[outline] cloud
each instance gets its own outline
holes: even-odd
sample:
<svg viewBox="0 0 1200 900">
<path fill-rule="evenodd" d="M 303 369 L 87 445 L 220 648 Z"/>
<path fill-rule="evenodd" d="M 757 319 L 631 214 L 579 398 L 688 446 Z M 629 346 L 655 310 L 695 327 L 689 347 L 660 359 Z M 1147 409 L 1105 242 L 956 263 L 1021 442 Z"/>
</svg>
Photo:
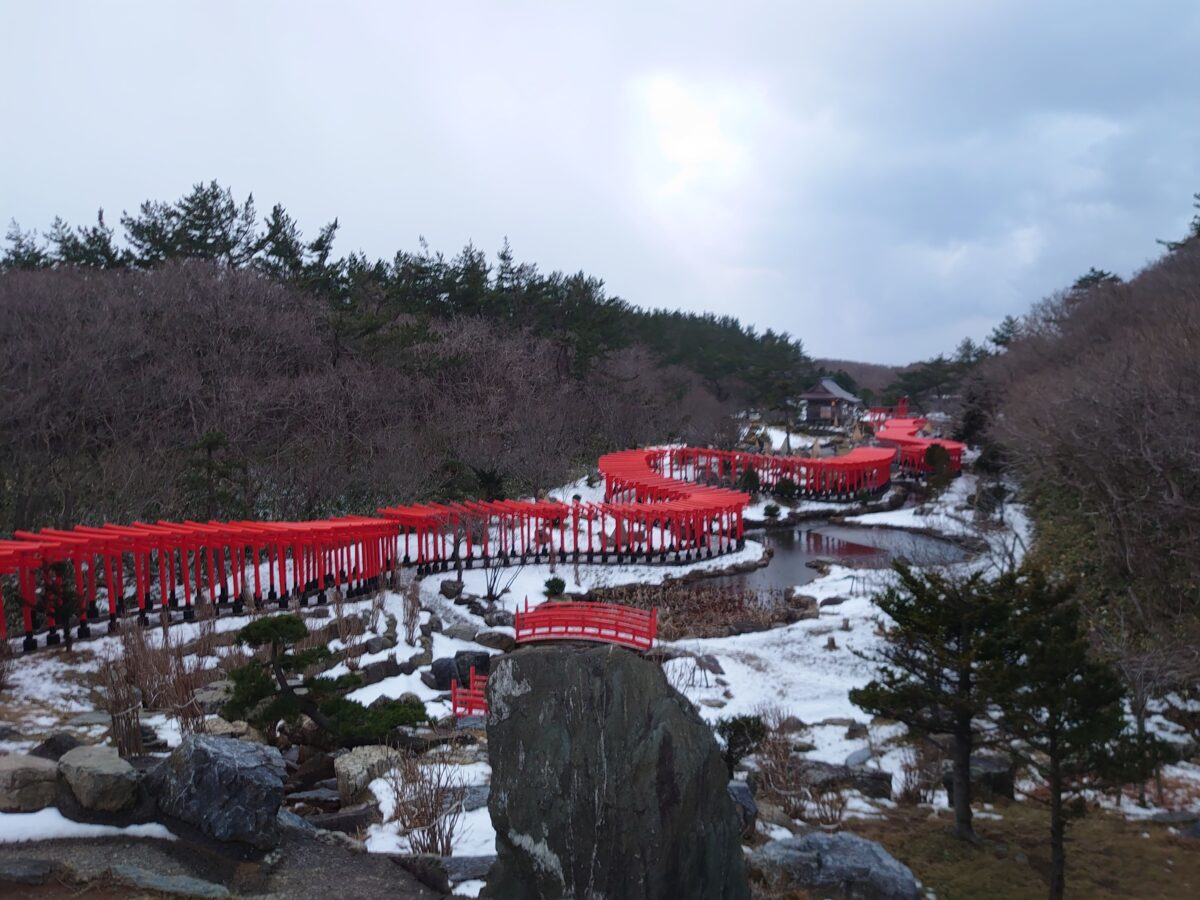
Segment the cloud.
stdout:
<svg viewBox="0 0 1200 900">
<path fill-rule="evenodd" d="M 496 249 L 507 234 L 518 256 L 547 269 L 588 270 L 632 303 L 728 313 L 799 336 L 815 355 L 899 362 L 951 349 L 966 334 L 974 337 L 1095 265 L 1129 274 L 1157 253 L 1154 238 L 1180 235 L 1190 218 L 1189 197 L 1200 185 L 1200 88 L 1188 77 L 1200 37 L 1200 6 L 1180 0 L 1137 9 L 1125 3 L 919 0 L 905 4 L 683 3 L 546 4 L 520 1 L 509 4 L 235 3 L 19 4 L 6 10 L 0 50 L 10 72 L 6 140 L 0 143 L 0 216 L 43 227 L 56 215 L 84 223 L 103 205 L 111 217 L 147 198 L 174 199 L 195 182 L 215 177 L 266 206 L 281 201 L 312 231 L 336 215 L 343 225 L 341 248 L 387 257 L 424 234 L 435 248 L 453 253 L 468 240 Z"/>
</svg>

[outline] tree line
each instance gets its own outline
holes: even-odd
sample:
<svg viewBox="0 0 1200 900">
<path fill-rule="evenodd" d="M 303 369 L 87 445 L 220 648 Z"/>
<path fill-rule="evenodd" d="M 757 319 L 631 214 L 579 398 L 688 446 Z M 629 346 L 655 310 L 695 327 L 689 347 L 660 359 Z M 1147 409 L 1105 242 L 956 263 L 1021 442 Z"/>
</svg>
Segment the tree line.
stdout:
<svg viewBox="0 0 1200 900">
<path fill-rule="evenodd" d="M 775 402 L 782 381 L 787 391 L 802 390 L 815 371 L 799 340 L 769 329 L 761 334 L 732 317 L 642 308 L 606 293 L 604 281 L 584 273 L 540 272 L 534 264 L 517 262 L 506 239 L 493 264 L 486 253 L 470 243 L 452 258 L 430 249 L 422 238 L 416 251 L 399 250 L 391 259 L 371 259 L 361 252 L 336 257 L 333 249 L 340 223 L 334 219 L 308 240 L 284 206 L 276 203 L 261 221 L 252 195 L 238 203 L 230 189 L 214 182 L 197 184 L 177 202 L 148 201 L 119 217 L 120 236 L 100 210 L 93 225 L 73 226 L 57 217 L 43 234 L 11 223 L 0 270 L 62 268 L 149 270 L 176 260 L 208 260 L 227 268 L 249 270 L 323 298 L 330 306 L 333 326 L 361 347 L 389 351 L 387 329 L 397 316 L 413 316 L 421 322 L 457 316 L 478 316 L 549 338 L 563 347 L 574 375 L 583 376 L 608 353 L 637 346 L 647 348 L 658 364 L 683 366 L 698 374 L 711 393 L 723 401 L 761 405 Z"/>
</svg>

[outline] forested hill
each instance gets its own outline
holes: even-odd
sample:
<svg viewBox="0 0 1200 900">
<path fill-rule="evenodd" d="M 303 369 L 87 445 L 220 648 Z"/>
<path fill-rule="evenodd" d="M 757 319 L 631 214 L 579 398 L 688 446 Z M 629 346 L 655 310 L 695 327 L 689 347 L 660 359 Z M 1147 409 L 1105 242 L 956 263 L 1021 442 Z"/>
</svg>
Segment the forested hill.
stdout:
<svg viewBox="0 0 1200 900">
<path fill-rule="evenodd" d="M 230 190 L 215 182 L 197 185 L 176 202 L 146 201 L 133 213 L 121 214 L 118 231 L 99 214 L 95 225 L 73 227 L 57 218 L 43 234 L 11 224 L 0 267 L 11 269 L 82 267 L 109 269 L 151 269 L 174 260 L 199 259 L 256 272 L 327 299 L 345 339 L 373 352 L 409 341 L 431 320 L 453 316 L 480 316 L 551 338 L 563 348 L 573 373 L 585 374 L 598 358 L 611 351 L 640 344 L 649 349 L 659 363 L 680 365 L 698 374 L 714 396 L 732 402 L 768 405 L 812 378 L 814 370 L 799 341 L 769 330 L 759 334 L 730 317 L 641 308 L 605 292 L 604 281 L 584 273 L 540 272 L 534 264 L 517 262 L 506 240 L 493 261 L 480 249 L 470 244 L 450 259 L 421 242 L 416 250 L 400 250 L 390 259 L 371 260 L 362 253 L 335 256 L 336 219 L 306 240 L 297 222 L 278 203 L 261 219 L 252 196 L 239 204 Z"/>
<path fill-rule="evenodd" d="M 797 341 L 771 331 L 759 335 L 730 318 L 644 310 L 606 294 L 602 281 L 584 274 L 542 273 L 530 264 L 518 264 L 506 244 L 494 260 L 471 245 L 450 259 L 423 245 L 384 261 L 334 253 L 335 221 L 307 240 L 282 205 L 261 218 L 251 199 L 241 202 L 213 182 L 172 203 L 146 202 L 111 227 L 103 218 L 80 228 L 56 220 L 44 234 L 12 226 L 0 265 L 0 515 L 0 534 L 23 528 L 144 519 L 307 518 L 336 513 L 368 513 L 385 503 L 534 494 L 577 477 L 604 451 L 661 441 L 732 444 L 736 433 L 729 413 L 744 404 L 775 405 L 808 382 L 813 367 Z"/>
</svg>

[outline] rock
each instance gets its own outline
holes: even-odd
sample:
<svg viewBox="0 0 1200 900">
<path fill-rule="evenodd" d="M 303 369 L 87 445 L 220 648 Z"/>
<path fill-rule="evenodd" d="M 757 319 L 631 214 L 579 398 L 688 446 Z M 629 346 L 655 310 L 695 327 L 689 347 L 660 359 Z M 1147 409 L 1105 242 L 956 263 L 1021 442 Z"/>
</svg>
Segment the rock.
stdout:
<svg viewBox="0 0 1200 900">
<path fill-rule="evenodd" d="M 431 665 L 430 672 L 432 683 L 425 680 L 425 673 L 422 673 L 422 681 L 434 690 L 441 691 L 450 691 L 451 683 L 456 676 L 457 668 L 455 659 L 449 658 L 434 659 Z"/>
<path fill-rule="evenodd" d="M 454 661 L 460 686 L 468 686 L 470 677 L 470 671 L 473 666 L 477 675 L 489 675 L 491 655 L 484 651 L 460 651 L 455 654 Z"/>
<path fill-rule="evenodd" d="M 365 643 L 365 649 L 367 654 L 377 654 L 396 647 L 396 640 L 385 635 L 377 635 L 368 639 Z"/>
<path fill-rule="evenodd" d="M 462 811 L 468 812 L 485 807 L 488 803 L 490 792 L 490 786 L 486 784 L 465 785 L 462 803 Z M 455 804 L 449 802 L 444 805 L 444 809 L 448 810 L 454 808 Z"/>
<path fill-rule="evenodd" d="M 362 680 L 363 686 L 375 684 L 387 678 L 394 677 L 402 673 L 401 667 L 393 655 L 385 659 L 362 666 L 357 674 Z"/>
<path fill-rule="evenodd" d="M 240 719 L 238 721 L 228 722 L 219 715 L 204 722 L 204 733 L 216 738 L 240 738 L 250 730 L 250 724 Z"/>
<path fill-rule="evenodd" d="M 515 898 L 610 896 L 635 899 L 652 897 L 749 898 L 749 891 L 740 843 L 740 822 L 726 788 L 729 778 L 713 733 L 690 704 L 669 686 L 660 667 L 637 654 L 617 647 L 542 646 L 499 658 L 488 682 L 488 749 L 493 771 L 489 807 L 496 834 L 497 861 L 490 871 L 484 897 Z"/>
<path fill-rule="evenodd" d="M 726 674 L 715 656 L 711 654 L 705 654 L 695 658 L 695 665 L 698 669 L 718 675 Z"/>
<path fill-rule="evenodd" d="M 482 715 L 468 715 L 457 718 L 455 722 L 456 730 L 471 730 L 484 729 L 486 726 L 486 717 Z"/>
<path fill-rule="evenodd" d="M 223 886 L 194 877 L 183 875 L 165 875 L 135 865 L 122 863 L 110 867 L 109 874 L 116 880 L 132 887 L 169 895 L 181 895 L 187 897 L 220 898 L 231 896 L 228 890 Z"/>
<path fill-rule="evenodd" d="M 444 597 L 452 600 L 458 598 L 463 592 L 465 584 L 461 581 L 449 579 L 441 582 L 439 588 L 440 594 Z"/>
<path fill-rule="evenodd" d="M 972 754 L 970 761 L 971 795 L 972 802 L 992 802 L 999 797 L 1015 799 L 1015 788 L 1016 766 L 1010 758 L 993 754 Z M 948 803 L 953 805 L 953 764 L 948 761 L 943 763 L 942 783 L 947 793 Z"/>
<path fill-rule="evenodd" d="M 887 772 L 861 767 L 840 766 L 801 758 L 792 760 L 796 767 L 797 777 L 814 787 L 839 786 L 857 790 L 867 797 L 875 799 L 890 799 L 891 793 L 892 775 Z"/>
<path fill-rule="evenodd" d="M 506 632 L 486 630 L 478 632 L 474 638 L 475 642 L 485 647 L 505 653 L 512 652 L 516 645 L 514 637 Z"/>
<path fill-rule="evenodd" d="M 741 834 L 744 839 L 754 834 L 758 815 L 758 807 L 754 796 L 750 788 L 745 782 L 732 781 L 727 784 L 727 790 L 740 820 L 742 829 Z"/>
<path fill-rule="evenodd" d="M 457 623 L 446 628 L 444 632 L 445 636 L 453 639 L 470 642 L 475 641 L 477 632 L 476 627 L 467 623 Z"/>
<path fill-rule="evenodd" d="M 921 895 L 912 872 L 876 843 L 846 832 L 831 834 L 813 832 L 803 836 L 771 841 L 749 853 L 750 868 L 773 890 L 802 889 L 823 897 L 835 892 L 842 896 L 867 900 L 917 900 Z"/>
<path fill-rule="evenodd" d="M 287 786 L 292 789 L 306 789 L 315 787 L 320 782 L 327 779 L 333 779 L 336 786 L 336 776 L 333 756 L 323 752 L 318 753 L 302 762 L 298 768 L 288 776 Z"/>
<path fill-rule="evenodd" d="M 457 733 L 457 727 L 446 729 L 436 729 L 424 726 L 397 726 L 388 735 L 389 745 L 404 752 L 422 754 L 437 746 L 463 742 L 468 738 Z"/>
<path fill-rule="evenodd" d="M 58 864 L 50 861 L 30 858 L 0 861 L 0 885 L 7 883 L 12 884 L 40 885 L 45 883 L 51 876 L 57 874 L 60 870 Z"/>
<path fill-rule="evenodd" d="M 393 748 L 382 745 L 368 745 L 357 747 L 334 759 L 334 767 L 338 784 L 338 791 L 343 804 L 351 804 L 357 801 L 369 783 L 392 767 L 399 760 L 399 753 Z"/>
<path fill-rule="evenodd" d="M 222 841 L 242 841 L 263 849 L 273 848 L 277 842 L 276 821 L 283 795 L 285 766 L 278 749 L 231 738 L 189 734 L 164 762 L 149 775 L 147 785 L 162 812 L 181 820 Z"/>
<path fill-rule="evenodd" d="M 63 755 L 69 751 L 82 746 L 82 742 L 72 734 L 67 732 L 57 732 L 49 736 L 33 749 L 29 751 L 29 755 L 49 760 L 57 761 Z"/>
<path fill-rule="evenodd" d="M 65 724 L 70 727 L 85 728 L 96 726 L 110 727 L 111 723 L 111 718 L 108 713 L 99 711 L 88 711 L 79 713 L 71 717 Z"/>
<path fill-rule="evenodd" d="M 308 820 L 286 809 L 280 808 L 277 818 L 277 825 L 281 830 L 310 835 L 316 834 L 317 829 Z"/>
<path fill-rule="evenodd" d="M 220 713 L 225 704 L 232 694 L 233 687 L 232 682 L 225 680 L 219 680 L 211 683 L 195 692 L 195 699 L 206 714 Z"/>
<path fill-rule="evenodd" d="M 423 701 L 415 692 L 403 692 L 396 700 L 396 702 L 402 705 L 423 705 Z"/>
<path fill-rule="evenodd" d="M 862 723 L 855 721 L 848 726 L 844 736 L 848 740 L 858 740 L 868 737 L 869 732 L 867 726 Z"/>
<path fill-rule="evenodd" d="M 487 610 L 483 615 L 484 622 L 490 627 L 494 628 L 502 626 L 511 628 L 514 624 L 514 617 L 512 612 L 501 609 Z"/>
<path fill-rule="evenodd" d="M 27 812 L 36 811 L 54 804 L 57 791 L 58 765 L 55 761 L 21 754 L 0 756 L 0 812 Z"/>
<path fill-rule="evenodd" d="M 870 747 L 866 747 L 853 752 L 846 757 L 845 764 L 848 767 L 857 767 L 862 766 L 869 762 L 874 756 L 873 752 Z"/>
<path fill-rule="evenodd" d="M 455 884 L 470 880 L 485 880 L 496 859 L 496 855 L 485 855 L 483 856 L 458 856 L 442 857 L 442 864 L 450 883 Z"/>
<path fill-rule="evenodd" d="M 316 828 L 350 834 L 355 834 L 380 821 L 380 813 L 377 804 L 372 801 L 359 804 L 346 806 L 335 812 L 310 816 L 306 821 Z"/>
<path fill-rule="evenodd" d="M 723 700 L 712 698 L 703 698 L 699 701 L 700 704 L 710 708 L 723 708 L 726 704 Z"/>
<path fill-rule="evenodd" d="M 1200 821 L 1196 821 L 1184 834 L 1184 836 L 1193 839 L 1200 839 Z"/>
<path fill-rule="evenodd" d="M 0 741 L 20 740 L 22 736 L 18 730 L 12 726 L 0 723 Z"/>
<path fill-rule="evenodd" d="M 845 603 L 849 598 L 842 596 L 835 596 L 822 599 L 818 604 L 820 608 L 825 608 L 839 606 Z"/>
<path fill-rule="evenodd" d="M 131 764 L 119 756 L 115 748 L 104 745 L 78 747 L 65 753 L 58 761 L 59 770 L 77 800 L 84 809 L 96 811 L 116 812 L 134 805 L 137 794 L 137 773 Z"/>
<path fill-rule="evenodd" d="M 302 804 L 317 808 L 324 812 L 336 811 L 342 804 L 341 794 L 336 789 L 320 788 L 314 788 L 309 790 L 296 792 L 288 794 L 286 799 L 289 804 Z"/>
</svg>

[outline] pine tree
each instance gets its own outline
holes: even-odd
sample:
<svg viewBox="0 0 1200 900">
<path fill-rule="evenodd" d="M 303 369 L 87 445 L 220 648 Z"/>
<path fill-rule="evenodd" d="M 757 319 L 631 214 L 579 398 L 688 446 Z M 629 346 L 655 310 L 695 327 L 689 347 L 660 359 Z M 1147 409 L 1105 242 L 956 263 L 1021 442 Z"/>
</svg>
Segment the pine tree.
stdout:
<svg viewBox="0 0 1200 900">
<path fill-rule="evenodd" d="M 1065 887 L 1065 835 L 1068 818 L 1066 799 L 1102 775 L 1122 753 L 1121 734 L 1124 728 L 1122 684 L 1113 669 L 1093 658 L 1071 584 L 1051 582 L 1042 571 L 1028 567 L 1011 578 L 1012 621 L 1004 632 L 997 632 L 982 679 L 1000 711 L 1000 723 L 1022 760 L 1047 783 L 1049 791 L 1051 862 L 1049 894 L 1051 900 L 1062 899 Z"/>
<path fill-rule="evenodd" d="M 82 226 L 72 229 L 59 217 L 55 218 L 46 237 L 54 247 L 53 256 L 56 264 L 100 268 L 119 268 L 126 264 L 126 254 L 113 244 L 114 230 L 105 223 L 103 209 L 99 209 L 96 225 L 89 227 Z"/>
<path fill-rule="evenodd" d="M 0 269 L 38 269 L 48 267 L 53 261 L 44 247 L 39 244 L 36 231 L 23 232 L 15 219 L 13 219 L 6 233 L 6 240 L 9 245 L 0 259 Z"/>
<path fill-rule="evenodd" d="M 893 623 L 876 653 L 868 658 L 881 666 L 876 679 L 849 694 L 852 702 L 869 713 L 901 721 L 916 733 L 925 736 L 948 733 L 953 734 L 953 796 L 956 836 L 974 841 L 971 806 L 970 759 L 976 740 L 976 721 L 988 710 L 988 698 L 978 679 L 987 661 L 986 650 L 998 629 L 1003 628 L 1008 615 L 1001 591 L 979 573 L 956 579 L 937 572 L 919 573 L 904 563 L 894 565 L 900 582 L 874 601 Z"/>
<path fill-rule="evenodd" d="M 1020 324 L 1016 318 L 1011 315 L 1006 315 L 1002 321 L 996 326 L 988 337 L 988 341 L 1001 350 L 1005 349 L 1018 337 L 1020 330 Z"/>
</svg>

